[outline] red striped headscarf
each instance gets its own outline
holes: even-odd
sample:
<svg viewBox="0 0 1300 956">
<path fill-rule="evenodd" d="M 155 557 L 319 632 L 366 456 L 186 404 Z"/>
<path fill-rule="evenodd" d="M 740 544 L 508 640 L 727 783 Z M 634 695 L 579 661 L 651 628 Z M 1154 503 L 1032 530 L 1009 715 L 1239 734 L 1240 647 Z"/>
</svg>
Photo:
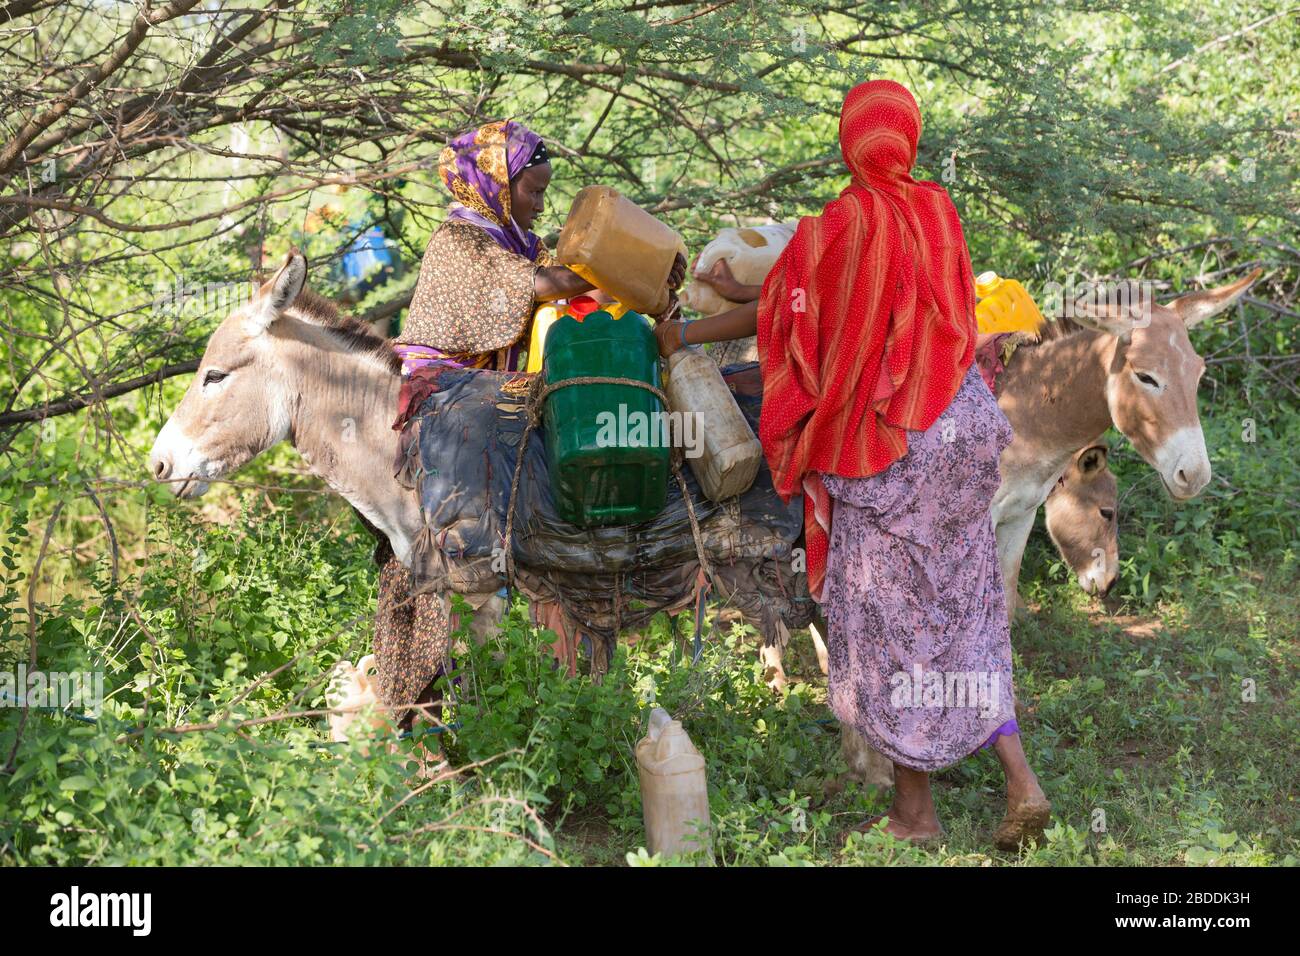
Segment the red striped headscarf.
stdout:
<svg viewBox="0 0 1300 956">
<path fill-rule="evenodd" d="M 842 153 L 852 182 L 815 217 L 805 217 L 764 283 L 758 314 L 758 345 L 764 381 L 760 436 L 777 490 L 786 499 L 804 493 L 808 580 L 811 594 L 820 601 L 832 514 L 821 474 L 863 478 L 880 472 L 907 453 L 907 431 L 928 429 L 954 397 L 973 358 L 976 334 L 974 283 L 969 255 L 956 209 L 941 185 L 911 178 L 922 122 L 917 104 L 907 88 L 889 80 L 872 80 L 851 89 L 844 102 L 839 130 Z"/>
</svg>

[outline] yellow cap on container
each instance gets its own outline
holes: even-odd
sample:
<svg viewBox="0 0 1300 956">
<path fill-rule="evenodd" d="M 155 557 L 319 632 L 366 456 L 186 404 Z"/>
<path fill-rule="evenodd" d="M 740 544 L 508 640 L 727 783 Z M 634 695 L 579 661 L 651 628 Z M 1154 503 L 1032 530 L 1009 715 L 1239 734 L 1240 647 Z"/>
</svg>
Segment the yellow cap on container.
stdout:
<svg viewBox="0 0 1300 956">
<path fill-rule="evenodd" d="M 978 298 L 982 298 L 986 297 L 994 291 L 1001 284 L 1002 280 L 995 272 L 990 270 L 982 273 L 975 278 L 975 290 Z"/>
</svg>

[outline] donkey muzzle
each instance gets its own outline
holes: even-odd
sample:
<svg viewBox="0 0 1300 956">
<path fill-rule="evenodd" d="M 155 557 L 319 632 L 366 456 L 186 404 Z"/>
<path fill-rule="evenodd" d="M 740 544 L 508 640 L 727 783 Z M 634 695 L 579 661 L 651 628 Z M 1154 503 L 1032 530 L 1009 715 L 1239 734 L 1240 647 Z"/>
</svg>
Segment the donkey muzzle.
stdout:
<svg viewBox="0 0 1300 956">
<path fill-rule="evenodd" d="M 1175 432 L 1156 453 L 1156 464 L 1164 484 L 1170 495 L 1177 500 L 1186 500 L 1196 497 L 1208 484 L 1211 477 L 1211 466 L 1202 431 L 1200 427 L 1186 427 Z"/>
<path fill-rule="evenodd" d="M 208 478 L 212 477 L 213 470 L 205 458 L 169 419 L 157 438 L 148 456 L 148 466 L 153 480 L 168 483 L 173 494 L 179 498 L 192 498 L 203 494 L 209 486 Z"/>
</svg>

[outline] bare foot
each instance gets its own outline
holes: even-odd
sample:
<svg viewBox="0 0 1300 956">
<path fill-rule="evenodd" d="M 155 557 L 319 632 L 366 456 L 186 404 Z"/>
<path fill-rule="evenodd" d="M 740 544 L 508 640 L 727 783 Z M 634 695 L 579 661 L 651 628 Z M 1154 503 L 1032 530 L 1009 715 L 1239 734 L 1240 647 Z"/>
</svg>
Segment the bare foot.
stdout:
<svg viewBox="0 0 1300 956">
<path fill-rule="evenodd" d="M 892 808 L 884 814 L 873 816 L 861 824 L 847 830 L 841 835 L 841 843 L 846 842 L 849 834 L 854 832 L 865 833 L 879 826 L 886 820 L 883 829 L 897 839 L 904 840 L 917 845 L 926 845 L 937 841 L 945 834 L 936 816 L 909 821 L 897 815 L 897 811 Z"/>
<path fill-rule="evenodd" d="M 995 834 L 994 841 L 998 849 L 1014 851 L 1026 842 L 1037 842 L 1050 819 L 1051 807 L 1026 759 L 1019 733 L 999 735 L 993 746 L 1006 776 L 1008 809 Z"/>
</svg>

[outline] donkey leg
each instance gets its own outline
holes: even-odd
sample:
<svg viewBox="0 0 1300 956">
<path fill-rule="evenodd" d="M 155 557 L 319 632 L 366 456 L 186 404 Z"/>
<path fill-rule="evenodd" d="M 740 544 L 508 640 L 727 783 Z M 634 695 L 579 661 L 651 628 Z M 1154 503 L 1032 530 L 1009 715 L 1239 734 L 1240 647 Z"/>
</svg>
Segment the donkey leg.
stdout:
<svg viewBox="0 0 1300 956">
<path fill-rule="evenodd" d="M 857 781 L 864 786 L 892 787 L 894 783 L 894 765 L 891 761 L 873 749 L 856 729 L 848 725 L 841 724 L 841 753 L 849 768 L 846 777 Z"/>
<path fill-rule="evenodd" d="M 790 640 L 790 633 L 784 622 L 777 620 L 775 635 L 764 635 L 764 641 L 759 650 L 759 658 L 763 668 L 763 677 L 769 689 L 775 692 L 782 692 L 786 687 L 788 682 L 783 665 L 783 653 Z M 767 639 L 771 636 L 771 644 Z"/>
<path fill-rule="evenodd" d="M 995 526 L 999 563 L 1001 568 L 1008 607 L 1009 616 L 1014 616 L 1028 610 L 1018 593 L 1018 581 L 1023 555 L 1038 511 L 1034 508 L 1025 513 L 1009 516 Z"/>
<path fill-rule="evenodd" d="M 499 593 L 495 593 L 486 599 L 483 603 L 474 613 L 469 630 L 472 638 L 477 645 L 481 646 L 491 637 L 496 636 L 508 610 L 506 598 Z"/>
<path fill-rule="evenodd" d="M 824 676 L 828 676 L 829 672 L 828 665 L 828 650 L 823 635 L 828 630 L 828 626 L 823 615 L 818 611 L 810 622 L 808 630 L 814 646 L 820 670 Z"/>
</svg>

